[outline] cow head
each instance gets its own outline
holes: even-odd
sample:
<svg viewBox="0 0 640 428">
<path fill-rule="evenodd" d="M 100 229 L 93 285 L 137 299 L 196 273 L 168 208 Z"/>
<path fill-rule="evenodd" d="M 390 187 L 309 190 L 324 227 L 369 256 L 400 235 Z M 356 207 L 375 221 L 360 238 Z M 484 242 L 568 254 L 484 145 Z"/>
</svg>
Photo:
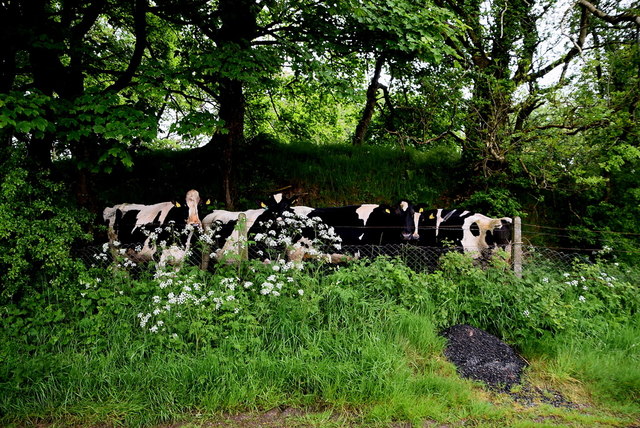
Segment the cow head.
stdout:
<svg viewBox="0 0 640 428">
<path fill-rule="evenodd" d="M 420 227 L 424 225 L 430 215 L 433 215 L 433 211 L 429 211 L 427 204 L 417 204 L 413 206 L 414 231 L 413 233 L 414 239 L 420 239 L 420 235 L 419 231 Z"/>
<path fill-rule="evenodd" d="M 512 219 L 504 216 L 503 218 L 493 219 L 493 221 L 491 229 L 487 231 L 486 239 L 488 246 L 507 250 L 509 250 L 512 238 Z"/>
<path fill-rule="evenodd" d="M 402 201 L 394 206 L 384 205 L 380 205 L 378 209 L 382 211 L 387 218 L 383 220 L 381 218 L 375 221 L 382 221 L 393 235 L 395 235 L 394 241 L 396 238 L 400 241 L 409 241 L 417 238 L 415 221 L 414 216 L 414 208 L 412 204 L 406 201 Z M 398 235 L 398 228 L 400 233 Z"/>
<path fill-rule="evenodd" d="M 282 193 L 278 193 L 273 195 L 266 200 L 260 202 L 260 206 L 273 217 L 279 217 L 283 212 L 291 210 L 291 206 L 298 200 L 297 196 L 293 196 L 289 198 L 285 197 Z"/>
<path fill-rule="evenodd" d="M 174 201 L 173 203 L 176 208 L 181 208 L 187 210 L 187 216 L 186 223 L 189 225 L 195 225 L 200 226 L 201 222 L 199 218 L 198 207 L 201 203 L 201 199 L 198 191 L 193 189 L 187 192 L 185 198 L 185 204 L 184 208 L 180 202 Z"/>
<path fill-rule="evenodd" d="M 396 213 L 399 217 L 399 220 L 402 226 L 401 233 L 402 239 L 406 241 L 415 240 L 419 239 L 416 213 L 414 205 L 407 201 L 400 201 L 396 207 Z"/>
</svg>

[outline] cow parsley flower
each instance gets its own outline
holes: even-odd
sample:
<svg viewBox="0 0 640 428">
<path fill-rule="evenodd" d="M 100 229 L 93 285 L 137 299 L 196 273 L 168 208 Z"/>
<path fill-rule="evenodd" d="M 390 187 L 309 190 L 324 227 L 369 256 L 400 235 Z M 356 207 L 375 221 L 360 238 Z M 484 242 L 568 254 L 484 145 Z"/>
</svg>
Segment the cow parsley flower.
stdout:
<svg viewBox="0 0 640 428">
<path fill-rule="evenodd" d="M 581 302 L 585 302 L 586 300 L 586 298 L 584 296 L 580 295 L 578 299 Z"/>
<path fill-rule="evenodd" d="M 304 295 L 304 290 L 302 289 L 298 289 L 298 291 L 297 291 L 300 296 Z"/>
<path fill-rule="evenodd" d="M 226 288 L 232 291 L 234 291 L 236 286 L 236 283 L 234 278 L 223 278 L 220 282 L 220 284 L 224 286 Z"/>
</svg>

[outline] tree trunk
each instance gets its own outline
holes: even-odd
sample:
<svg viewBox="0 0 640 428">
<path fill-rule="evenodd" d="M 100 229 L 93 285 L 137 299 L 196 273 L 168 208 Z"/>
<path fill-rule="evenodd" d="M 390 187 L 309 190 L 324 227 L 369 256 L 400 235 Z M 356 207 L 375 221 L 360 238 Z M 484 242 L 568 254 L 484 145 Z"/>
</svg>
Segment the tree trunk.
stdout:
<svg viewBox="0 0 640 428">
<path fill-rule="evenodd" d="M 244 138 L 245 99 L 242 80 L 240 76 L 245 71 L 237 69 L 238 77 L 234 77 L 228 69 L 223 75 L 217 75 L 216 80 L 219 85 L 219 93 L 217 97 L 219 104 L 219 118 L 224 121 L 225 131 L 217 138 L 213 138 L 212 142 L 219 142 L 222 156 L 221 165 L 222 190 L 227 208 L 232 210 L 234 206 L 235 196 L 234 164 L 233 160 L 236 147 L 242 143 Z M 216 41 L 217 46 L 221 48 L 227 47 L 238 51 L 238 55 L 251 55 L 251 44 L 257 33 L 257 16 L 259 8 L 254 0 L 220 0 L 218 10 L 222 24 L 217 34 Z"/>
<path fill-rule="evenodd" d="M 372 119 L 377 99 L 377 92 L 380 87 L 379 80 L 383 64 L 385 60 L 383 55 L 380 55 L 376 61 L 374 74 L 368 87 L 366 95 L 366 103 L 360 120 L 356 128 L 354 136 L 352 141 L 353 145 L 362 145 L 364 141 L 369 125 Z"/>
<path fill-rule="evenodd" d="M 242 84 L 239 80 L 226 78 L 221 80 L 219 100 L 220 98 L 220 109 L 219 113 L 220 117 L 225 123 L 226 134 L 221 135 L 221 149 L 222 153 L 221 166 L 222 188 L 227 209 L 233 210 L 235 201 L 234 158 L 235 147 L 243 142 L 244 134 L 245 99 Z"/>
</svg>

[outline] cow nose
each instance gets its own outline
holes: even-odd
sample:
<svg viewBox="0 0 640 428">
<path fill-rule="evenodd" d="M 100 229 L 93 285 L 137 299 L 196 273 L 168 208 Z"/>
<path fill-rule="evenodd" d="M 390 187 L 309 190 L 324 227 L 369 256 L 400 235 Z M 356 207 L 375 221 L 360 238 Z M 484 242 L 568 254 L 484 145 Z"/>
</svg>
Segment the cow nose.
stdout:
<svg viewBox="0 0 640 428">
<path fill-rule="evenodd" d="M 418 233 L 413 232 L 402 232 L 402 236 L 403 240 L 409 241 L 412 240 L 418 240 L 420 237 Z"/>
<path fill-rule="evenodd" d="M 201 226 L 201 222 L 200 222 L 199 218 L 195 217 L 196 218 L 191 217 L 190 219 L 189 217 L 187 224 L 190 225 Z"/>
</svg>

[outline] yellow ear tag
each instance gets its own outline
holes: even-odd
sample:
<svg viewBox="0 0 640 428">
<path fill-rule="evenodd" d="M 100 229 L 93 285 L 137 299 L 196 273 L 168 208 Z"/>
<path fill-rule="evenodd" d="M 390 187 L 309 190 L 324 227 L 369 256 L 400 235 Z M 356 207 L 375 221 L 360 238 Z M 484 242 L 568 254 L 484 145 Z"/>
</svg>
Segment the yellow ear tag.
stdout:
<svg viewBox="0 0 640 428">
<path fill-rule="evenodd" d="M 181 206 L 181 204 L 177 202 L 175 203 L 175 207 L 180 208 Z"/>
<path fill-rule="evenodd" d="M 423 213 L 424 212 L 424 208 L 420 208 L 419 211 L 419 213 Z"/>
<path fill-rule="evenodd" d="M 389 214 L 392 212 L 388 209 L 386 209 L 385 212 Z"/>
<path fill-rule="evenodd" d="M 432 213 L 429 217 L 429 219 L 434 219 L 435 218 L 433 214 Z"/>
<path fill-rule="evenodd" d="M 260 202 L 262 203 L 260 204 L 262 208 L 267 208 L 267 206 L 264 202 Z"/>
<path fill-rule="evenodd" d="M 212 202 L 211 201 L 210 199 L 206 199 L 208 200 L 204 203 L 207 205 L 208 205 Z"/>
</svg>

